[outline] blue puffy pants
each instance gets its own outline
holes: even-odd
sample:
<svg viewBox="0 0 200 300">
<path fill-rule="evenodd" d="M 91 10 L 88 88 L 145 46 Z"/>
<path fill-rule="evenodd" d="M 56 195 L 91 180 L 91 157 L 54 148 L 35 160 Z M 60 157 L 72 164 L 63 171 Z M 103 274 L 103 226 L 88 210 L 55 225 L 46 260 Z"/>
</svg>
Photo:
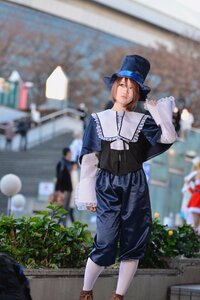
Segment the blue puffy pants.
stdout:
<svg viewBox="0 0 200 300">
<path fill-rule="evenodd" d="M 138 171 L 121 176 L 116 176 L 105 170 L 101 170 L 98 172 L 96 184 L 97 204 L 97 222 L 96 235 L 94 241 L 94 247 L 90 254 L 90 258 L 97 264 L 101 266 L 108 266 L 115 263 L 118 247 L 119 244 L 119 260 L 141 259 L 144 255 L 144 249 L 149 237 L 151 225 L 151 210 L 148 187 L 145 174 L 142 168 Z"/>
</svg>

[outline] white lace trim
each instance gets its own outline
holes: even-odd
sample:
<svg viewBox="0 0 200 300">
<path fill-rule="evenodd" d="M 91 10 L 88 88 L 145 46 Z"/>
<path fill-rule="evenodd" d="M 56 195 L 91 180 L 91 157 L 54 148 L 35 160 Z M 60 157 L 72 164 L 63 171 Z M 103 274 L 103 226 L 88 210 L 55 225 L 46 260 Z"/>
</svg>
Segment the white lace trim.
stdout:
<svg viewBox="0 0 200 300">
<path fill-rule="evenodd" d="M 117 139 L 118 138 L 117 136 L 109 137 L 104 137 L 103 132 L 100 121 L 97 114 L 95 113 L 93 113 L 92 116 L 94 119 L 96 123 L 96 128 L 98 136 L 100 139 L 108 141 L 113 141 Z"/>
<path fill-rule="evenodd" d="M 77 205 L 78 210 L 87 210 L 87 207 L 96 207 L 96 204 L 95 204 L 91 202 L 84 203 L 82 202 L 76 202 L 76 207 Z"/>
<path fill-rule="evenodd" d="M 107 137 L 103 135 L 103 130 L 102 125 L 98 116 L 98 114 L 94 113 L 92 115 L 96 124 L 96 128 L 97 132 L 99 138 L 106 141 L 112 141 L 110 142 L 117 140 L 123 140 L 127 142 L 137 142 L 139 137 L 139 135 L 144 125 L 146 120 L 149 116 L 144 114 L 139 122 L 139 124 L 136 129 L 135 133 L 134 133 L 132 138 L 130 139 L 123 136 L 118 133 L 118 135 Z M 120 126 L 124 115 L 118 114 L 117 115 L 117 127 L 119 123 Z"/>
<path fill-rule="evenodd" d="M 170 97 L 165 97 L 157 100 L 158 104 L 160 102 L 172 102 L 172 106 L 174 109 L 175 104 L 175 100 L 173 96 L 168 96 Z M 148 111 L 149 110 L 148 107 L 148 100 L 150 99 L 147 99 L 144 104 L 144 109 Z"/>
<path fill-rule="evenodd" d="M 144 116 L 141 121 L 133 137 L 133 141 L 132 139 L 133 142 L 137 142 L 139 137 L 139 135 L 143 127 L 146 120 L 149 116 L 148 115 L 144 115 Z"/>
</svg>

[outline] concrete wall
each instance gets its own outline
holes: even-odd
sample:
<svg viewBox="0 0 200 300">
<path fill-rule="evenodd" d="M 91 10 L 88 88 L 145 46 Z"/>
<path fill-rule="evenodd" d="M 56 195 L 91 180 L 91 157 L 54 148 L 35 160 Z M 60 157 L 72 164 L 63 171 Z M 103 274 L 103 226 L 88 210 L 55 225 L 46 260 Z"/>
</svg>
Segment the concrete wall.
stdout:
<svg viewBox="0 0 200 300">
<path fill-rule="evenodd" d="M 200 283 L 200 259 L 185 259 L 179 261 L 174 264 L 172 269 L 140 269 L 138 270 L 125 298 L 125 300 L 167 300 L 170 298 L 167 297 L 168 289 L 171 285 L 189 283 Z M 38 270 L 25 270 L 25 273 L 31 281 L 31 291 L 33 300 L 78 300 L 79 296 L 79 292 L 82 286 L 84 270 L 82 269 L 71 269 L 49 270 Z M 118 269 L 107 268 L 98 279 L 95 285 L 94 292 L 94 300 L 109 300 L 112 292 L 116 286 L 118 273 Z"/>
</svg>

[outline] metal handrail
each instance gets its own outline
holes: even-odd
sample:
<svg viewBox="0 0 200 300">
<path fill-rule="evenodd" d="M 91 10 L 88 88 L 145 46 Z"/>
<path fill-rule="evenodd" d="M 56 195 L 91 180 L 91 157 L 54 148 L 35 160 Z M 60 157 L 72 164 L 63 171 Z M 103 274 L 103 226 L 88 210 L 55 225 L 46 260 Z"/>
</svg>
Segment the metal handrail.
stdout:
<svg viewBox="0 0 200 300">
<path fill-rule="evenodd" d="M 81 117 L 81 116 L 85 116 L 83 115 L 85 114 L 75 109 L 71 108 L 65 108 L 65 109 L 54 112 L 44 116 L 40 118 L 39 124 L 37 125 L 41 126 L 43 122 L 49 121 L 56 118 L 57 117 L 67 114 L 70 114 Z M 5 130 L 6 126 L 0 124 L 0 130 Z"/>
<path fill-rule="evenodd" d="M 55 118 L 59 116 L 65 115 L 67 113 L 74 114 L 76 116 L 84 116 L 84 113 L 81 112 L 75 109 L 71 108 L 65 108 L 65 109 L 54 112 L 47 115 L 43 117 L 41 117 L 39 124 L 40 122 L 40 124 L 47 121 Z"/>
<path fill-rule="evenodd" d="M 0 129 L 5 130 L 5 125 L 0 125 Z"/>
</svg>

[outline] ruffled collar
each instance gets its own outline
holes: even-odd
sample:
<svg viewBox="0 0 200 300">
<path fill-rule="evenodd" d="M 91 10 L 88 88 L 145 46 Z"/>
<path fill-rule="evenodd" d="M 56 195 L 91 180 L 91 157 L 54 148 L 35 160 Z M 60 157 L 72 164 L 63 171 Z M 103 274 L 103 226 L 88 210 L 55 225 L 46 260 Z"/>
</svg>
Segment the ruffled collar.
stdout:
<svg viewBox="0 0 200 300">
<path fill-rule="evenodd" d="M 100 139 L 108 141 L 113 141 L 119 139 L 121 139 L 127 142 L 138 142 L 139 134 L 143 127 L 146 119 L 149 117 L 144 114 L 136 112 L 125 112 L 121 111 L 119 112 L 109 109 L 98 113 L 93 113 L 92 116 L 96 122 L 97 128 L 97 133 Z"/>
</svg>

